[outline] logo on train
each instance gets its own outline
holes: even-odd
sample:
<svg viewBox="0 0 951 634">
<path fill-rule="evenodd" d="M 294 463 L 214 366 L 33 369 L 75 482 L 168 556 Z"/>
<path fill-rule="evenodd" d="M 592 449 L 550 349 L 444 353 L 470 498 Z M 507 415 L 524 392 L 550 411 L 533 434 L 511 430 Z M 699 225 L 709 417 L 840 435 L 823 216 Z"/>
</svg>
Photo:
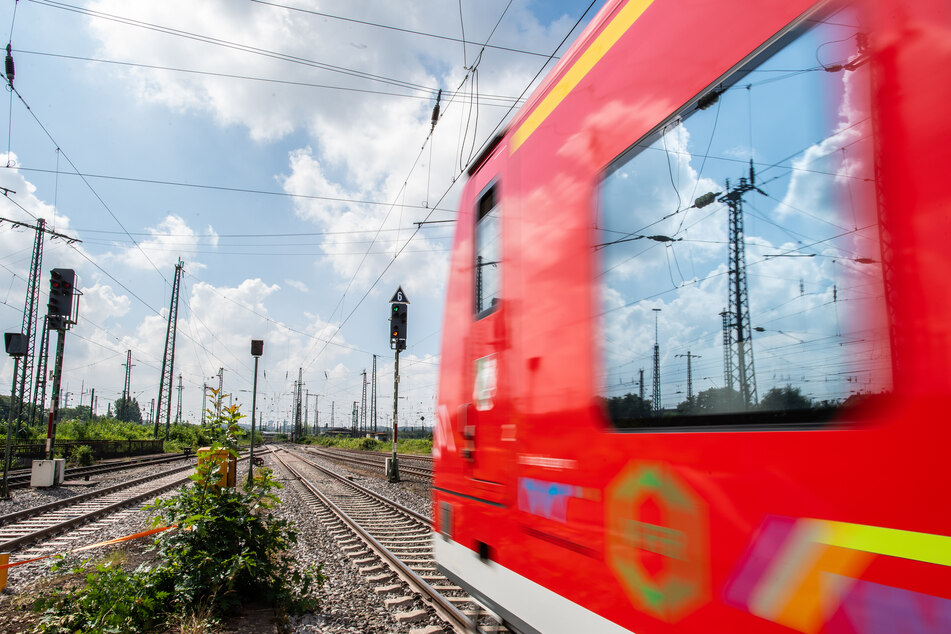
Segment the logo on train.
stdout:
<svg viewBox="0 0 951 634">
<path fill-rule="evenodd" d="M 675 622 L 707 602 L 710 596 L 710 571 L 706 505 L 668 466 L 657 463 L 630 462 L 606 488 L 606 549 L 608 562 L 632 602 L 639 609 L 667 622 Z"/>
</svg>

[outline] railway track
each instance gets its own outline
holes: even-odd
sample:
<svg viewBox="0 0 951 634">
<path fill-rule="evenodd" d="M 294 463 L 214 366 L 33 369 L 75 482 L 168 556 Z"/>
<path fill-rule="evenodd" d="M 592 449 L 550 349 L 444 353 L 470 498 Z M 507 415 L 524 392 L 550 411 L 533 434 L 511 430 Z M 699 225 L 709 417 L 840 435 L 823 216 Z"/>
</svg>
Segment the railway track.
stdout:
<svg viewBox="0 0 951 634">
<path fill-rule="evenodd" d="M 407 588 L 442 619 L 450 630 L 457 632 L 509 632 L 484 610 L 480 604 L 437 572 L 431 544 L 431 519 L 367 489 L 293 451 L 283 449 L 270 454 L 314 498 L 318 516 L 343 551 L 358 565 L 368 582 L 377 584 L 376 592 L 404 595 L 385 600 L 387 607 L 398 608 L 414 604 L 413 597 L 405 594 Z M 422 610 L 396 614 L 397 620 L 423 618 Z M 304 471 L 316 472 L 315 476 L 308 476 Z"/>
<path fill-rule="evenodd" d="M 316 456 L 355 466 L 369 467 L 382 473 L 385 466 L 385 460 L 392 455 L 377 452 L 320 447 L 308 447 L 306 451 Z M 433 479 L 432 456 L 407 454 L 398 454 L 400 476 L 412 476 L 430 483 Z"/>
<path fill-rule="evenodd" d="M 64 545 L 82 538 L 82 533 L 98 531 L 97 525 L 83 526 L 121 512 L 124 509 L 187 483 L 195 465 L 193 460 L 186 464 L 169 469 L 160 474 L 152 474 L 99 490 L 81 494 L 61 500 L 0 516 L 0 552 L 17 551 L 40 540 L 64 533 L 69 534 L 42 548 L 20 553 L 21 559 L 39 555 L 50 549 L 62 549 Z M 247 459 L 247 455 L 239 456 L 239 461 Z"/>
<path fill-rule="evenodd" d="M 186 458 L 186 454 L 174 454 L 170 455 L 155 456 L 129 461 L 115 461 L 84 467 L 67 468 L 64 473 L 64 480 L 83 478 L 88 478 L 89 476 L 152 465 L 162 464 Z M 31 472 L 28 468 L 27 469 L 11 470 L 8 480 L 8 488 L 24 488 L 30 486 Z"/>
</svg>

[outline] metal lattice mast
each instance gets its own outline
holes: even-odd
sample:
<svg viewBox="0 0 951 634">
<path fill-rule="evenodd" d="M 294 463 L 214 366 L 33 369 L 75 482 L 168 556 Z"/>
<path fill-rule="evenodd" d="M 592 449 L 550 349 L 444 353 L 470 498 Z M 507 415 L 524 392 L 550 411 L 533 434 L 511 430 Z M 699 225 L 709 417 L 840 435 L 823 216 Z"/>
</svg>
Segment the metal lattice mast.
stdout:
<svg viewBox="0 0 951 634">
<path fill-rule="evenodd" d="M 35 388 L 33 392 L 33 396 L 30 413 L 30 424 L 34 425 L 42 421 L 43 411 L 45 406 L 48 364 L 48 355 L 49 327 L 48 318 L 42 319 L 43 327 L 40 339 L 40 350 L 36 358 Z"/>
<path fill-rule="evenodd" d="M 159 393 L 154 426 L 154 434 L 157 438 L 163 414 L 165 418 L 165 439 L 168 439 L 169 429 L 171 422 L 171 406 L 174 370 L 174 355 L 177 330 L 177 316 L 180 281 L 183 268 L 183 262 L 180 258 L 176 266 L 171 295 L 165 346 L 162 367 Z M 163 403 L 166 407 L 163 413 Z"/>
<path fill-rule="evenodd" d="M 23 320 L 21 330 L 27 341 L 27 353 L 22 359 L 17 369 L 17 375 L 14 382 L 15 390 L 11 404 L 15 403 L 22 404 L 16 408 L 19 413 L 18 419 L 24 421 L 26 412 L 25 403 L 32 403 L 31 394 L 35 348 L 35 337 L 37 317 L 37 307 L 40 289 L 39 280 L 42 264 L 42 253 L 44 240 L 45 224 L 45 219 L 37 219 L 36 232 L 29 276 L 27 282 L 27 287 L 24 305 Z"/>
<path fill-rule="evenodd" d="M 131 369 L 133 365 L 131 362 L 131 350 L 127 350 L 127 355 L 126 362 L 122 364 L 125 368 L 125 375 L 123 393 L 122 397 L 123 401 L 122 411 L 116 413 L 120 420 L 128 420 L 128 415 L 127 417 L 131 388 Z"/>
<path fill-rule="evenodd" d="M 364 369 L 362 373 L 363 383 L 362 387 L 361 414 L 361 430 L 364 432 L 368 430 L 367 423 L 367 390 L 368 386 L 367 371 Z"/>
<path fill-rule="evenodd" d="M 734 379 L 732 357 L 732 316 L 729 311 L 725 310 L 720 313 L 722 325 L 723 356 L 724 382 L 725 386 L 731 390 L 734 390 Z"/>
<path fill-rule="evenodd" d="M 733 317 L 733 327 L 732 356 L 735 360 L 734 371 L 735 382 L 744 401 L 749 405 L 757 403 L 757 397 L 751 333 L 752 331 L 749 308 L 747 276 L 745 257 L 745 238 L 743 218 L 743 196 L 750 191 L 758 190 L 755 185 L 755 175 L 751 159 L 749 178 L 741 177 L 738 186 L 731 188 L 728 179 L 726 183 L 726 193 L 717 199 L 727 204 L 729 212 L 729 224 L 728 309 Z"/>
<path fill-rule="evenodd" d="M 371 393 L 371 415 L 373 432 L 377 433 L 377 355 L 373 354 L 372 370 Z"/>
<path fill-rule="evenodd" d="M 659 339 L 658 332 L 658 320 L 660 308 L 651 309 L 655 312 L 655 343 L 653 353 L 653 382 L 652 405 L 652 411 L 656 414 L 660 413 L 661 407 L 660 372 Z"/>
</svg>

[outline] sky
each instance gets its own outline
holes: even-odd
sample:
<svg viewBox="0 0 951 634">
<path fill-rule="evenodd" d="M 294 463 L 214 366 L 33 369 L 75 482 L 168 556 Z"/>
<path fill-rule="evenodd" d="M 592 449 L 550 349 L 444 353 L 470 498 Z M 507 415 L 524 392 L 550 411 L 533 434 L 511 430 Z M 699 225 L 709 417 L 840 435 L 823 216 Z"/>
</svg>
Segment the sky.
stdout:
<svg viewBox="0 0 951 634">
<path fill-rule="evenodd" d="M 0 103 L 7 124 L 0 133 L 0 185 L 12 191 L 0 204 L 0 217 L 32 225 L 42 217 L 54 231 L 78 240 L 46 239 L 43 252 L 40 311 L 45 314 L 50 268 L 74 268 L 81 292 L 78 323 L 66 334 L 61 406 L 88 405 L 94 388 L 99 415 L 122 394 L 127 350 L 132 353 L 131 392 L 146 413 L 158 392 L 175 262 L 183 260 L 174 374 L 181 377 L 183 419 L 199 421 L 204 384 L 217 387 L 220 368 L 225 392 L 250 415 L 253 367 L 249 341 L 262 338 L 257 408 L 267 426 L 287 419 L 298 374 L 302 373 L 310 423 L 348 425 L 354 401 L 362 401 L 363 377 L 377 355 L 377 423 L 389 424 L 393 404 L 393 355 L 388 342 L 388 301 L 401 286 L 410 300 L 408 346 L 400 357 L 400 424 L 431 424 L 437 377 L 448 257 L 465 166 L 508 118 L 601 6 L 604 1 L 479 0 L 397 3 L 374 0 L 167 0 L 163 2 L 4 0 L 0 12 L 0 32 L 7 31 L 15 64 L 14 88 Z M 35 231 L 4 221 L 0 223 L 0 328 L 19 333 Z M 5 356 L 0 367 L 0 385 L 10 386 L 14 362 Z M 440 118 L 433 129 L 430 118 L 440 89 Z"/>
</svg>

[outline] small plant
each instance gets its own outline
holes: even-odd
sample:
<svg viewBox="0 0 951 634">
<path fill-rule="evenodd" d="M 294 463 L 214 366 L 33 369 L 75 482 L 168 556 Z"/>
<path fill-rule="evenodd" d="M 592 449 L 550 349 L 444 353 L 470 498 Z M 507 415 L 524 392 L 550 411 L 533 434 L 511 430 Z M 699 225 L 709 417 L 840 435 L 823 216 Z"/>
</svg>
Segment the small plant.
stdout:
<svg viewBox="0 0 951 634">
<path fill-rule="evenodd" d="M 72 448 L 71 455 L 72 461 L 76 464 L 82 466 L 89 466 L 93 464 L 94 460 L 93 452 L 91 447 L 87 445 L 80 445 Z"/>
</svg>

